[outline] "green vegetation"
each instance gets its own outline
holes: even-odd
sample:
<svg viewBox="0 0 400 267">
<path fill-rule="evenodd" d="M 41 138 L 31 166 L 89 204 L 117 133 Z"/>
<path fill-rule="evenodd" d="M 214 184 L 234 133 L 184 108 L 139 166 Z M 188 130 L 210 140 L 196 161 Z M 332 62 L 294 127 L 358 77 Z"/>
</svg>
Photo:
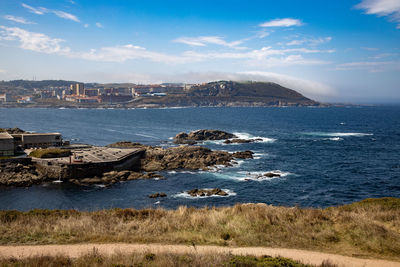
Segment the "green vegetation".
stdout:
<svg viewBox="0 0 400 267">
<path fill-rule="evenodd" d="M 383 198 L 381 199 L 367 199 L 353 204 L 323 209 L 291 207 L 279 207 L 262 204 L 239 204 L 229 207 L 208 207 L 199 209 L 186 207 L 180 207 L 175 210 L 155 209 L 116 209 L 87 212 L 71 210 L 33 210 L 28 212 L 10 211 L 0 211 L 0 244 L 54 244 L 123 242 L 136 243 L 207 244 L 230 246 L 257 246 L 307 249 L 353 256 L 352 255 L 400 260 L 400 198 Z"/>
<path fill-rule="evenodd" d="M 100 254 L 94 249 L 92 253 L 76 258 L 71 258 L 64 256 L 57 256 L 53 257 L 47 256 L 39 256 L 22 259 L 0 259 L 0 266 L 5 267 L 22 267 L 27 266 L 31 267 L 60 266 L 77 266 L 81 267 L 92 266 L 100 267 L 105 266 L 121 267 L 130 266 L 141 266 L 145 267 L 156 266 L 163 266 L 167 267 L 174 266 L 185 266 L 189 267 L 196 266 L 246 267 L 311 267 L 311 265 L 307 265 L 288 259 L 280 257 L 273 257 L 265 256 L 261 257 L 245 256 L 235 256 L 228 254 L 183 254 L 161 253 L 157 254 L 149 253 L 136 253 L 128 255 L 118 254 L 110 256 L 105 256 Z M 327 261 L 320 266 L 322 267 L 336 267 Z"/>
<path fill-rule="evenodd" d="M 29 155 L 30 157 L 43 158 L 52 158 L 67 157 L 71 155 L 71 154 L 70 150 L 55 148 L 48 148 L 44 149 L 37 149 L 32 151 Z"/>
</svg>

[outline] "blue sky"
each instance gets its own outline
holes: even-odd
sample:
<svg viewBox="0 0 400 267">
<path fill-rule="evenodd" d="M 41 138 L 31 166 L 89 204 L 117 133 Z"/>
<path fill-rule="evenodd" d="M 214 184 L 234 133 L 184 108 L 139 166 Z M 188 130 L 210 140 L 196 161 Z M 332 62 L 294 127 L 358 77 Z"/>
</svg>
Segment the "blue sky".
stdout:
<svg viewBox="0 0 400 267">
<path fill-rule="evenodd" d="M 88 82 L 127 82 L 142 83 L 165 82 L 203 82 L 222 79 L 271 81 L 287 86 L 315 99 L 325 101 L 376 102 L 400 102 L 400 0 L 346 0 L 326 1 L 314 0 L 248 1 L 222 0 L 206 1 L 92 1 L 82 0 L 32 1 L 0 0 L 0 79 L 64 79 Z"/>
</svg>

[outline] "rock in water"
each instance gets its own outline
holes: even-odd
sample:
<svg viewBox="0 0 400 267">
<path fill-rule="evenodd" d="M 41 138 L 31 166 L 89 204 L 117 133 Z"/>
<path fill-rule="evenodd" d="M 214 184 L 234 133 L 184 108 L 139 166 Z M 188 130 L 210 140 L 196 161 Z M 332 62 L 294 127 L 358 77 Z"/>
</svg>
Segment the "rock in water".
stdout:
<svg viewBox="0 0 400 267">
<path fill-rule="evenodd" d="M 246 151 L 241 151 L 233 153 L 232 155 L 234 158 L 243 159 L 253 159 L 253 156 L 254 152 L 248 150 Z"/>
<path fill-rule="evenodd" d="M 219 196 L 226 196 L 230 195 L 226 192 L 218 188 L 214 188 L 216 189 L 193 189 L 186 192 L 188 194 L 193 197 L 210 196 L 216 195 Z"/>
<path fill-rule="evenodd" d="M 164 197 L 168 197 L 166 196 L 168 195 L 163 192 L 159 193 L 155 193 L 148 196 L 150 198 L 155 198 Z"/>
<path fill-rule="evenodd" d="M 178 134 L 174 137 L 174 143 L 181 144 L 194 144 L 198 141 L 215 140 L 222 140 L 236 138 L 238 137 L 230 133 L 218 130 L 210 130 L 205 129 L 201 130 L 193 131 L 187 134 L 187 133 L 182 132 Z"/>
<path fill-rule="evenodd" d="M 243 143 L 250 143 L 260 141 L 261 141 L 263 140 L 259 138 L 253 139 L 240 139 L 234 138 L 236 139 L 228 139 L 224 141 L 225 144 L 240 143 L 238 144 Z"/>
</svg>

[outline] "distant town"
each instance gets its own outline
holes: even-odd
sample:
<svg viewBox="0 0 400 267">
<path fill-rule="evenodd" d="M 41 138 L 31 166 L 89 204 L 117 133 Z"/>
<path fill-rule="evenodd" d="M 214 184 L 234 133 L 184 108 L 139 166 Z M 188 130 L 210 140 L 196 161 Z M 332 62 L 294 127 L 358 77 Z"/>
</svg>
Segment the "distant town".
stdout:
<svg viewBox="0 0 400 267">
<path fill-rule="evenodd" d="M 244 81 L 240 82 L 232 81 L 218 81 L 196 84 L 174 83 L 149 84 L 117 83 L 102 84 L 96 83 L 83 83 L 74 81 L 56 80 L 45 80 L 41 81 L 29 80 L 15 80 L 11 81 L 0 81 L 0 107 L 20 107 L 33 108 L 37 107 L 50 108 L 54 107 L 61 108 L 150 108 L 177 107 L 202 107 L 206 106 L 223 107 L 244 106 L 248 107 L 261 106 L 276 107 L 289 106 L 321 106 L 321 104 L 304 96 L 296 91 L 271 82 Z"/>
<path fill-rule="evenodd" d="M 92 84 L 86 87 L 84 83 L 72 83 L 68 86 L 49 86 L 42 88 L 33 88 L 32 94 L 14 94 L 10 92 L 7 92 L 0 94 L 0 102 L 4 103 L 8 103 L 12 102 L 17 103 L 33 103 L 37 100 L 42 99 L 55 99 L 79 103 L 106 103 L 110 104 L 115 103 L 126 103 L 136 98 L 145 97 L 150 97 L 172 95 L 182 95 L 194 85 L 190 84 L 178 84 L 172 83 L 158 84 L 140 85 L 124 86 L 126 87 L 119 86 L 115 87 Z"/>
</svg>

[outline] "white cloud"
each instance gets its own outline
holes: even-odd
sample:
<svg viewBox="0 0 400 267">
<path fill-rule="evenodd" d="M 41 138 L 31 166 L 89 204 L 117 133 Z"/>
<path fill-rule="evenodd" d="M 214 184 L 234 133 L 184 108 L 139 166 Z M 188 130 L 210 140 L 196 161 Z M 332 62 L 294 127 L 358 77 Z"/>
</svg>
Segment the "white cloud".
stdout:
<svg viewBox="0 0 400 267">
<path fill-rule="evenodd" d="M 125 62 L 126 60 L 141 59 L 145 59 L 150 60 L 156 62 L 161 62 L 171 64 L 183 63 L 187 63 L 189 59 L 179 56 L 169 55 L 167 54 L 149 51 L 142 47 L 129 44 L 127 45 L 111 47 L 105 47 L 98 49 L 93 49 L 89 52 L 71 53 L 70 56 L 72 57 L 76 57 L 88 60 L 100 61 L 111 62 Z"/>
<path fill-rule="evenodd" d="M 400 61 L 361 61 L 357 62 L 350 62 L 337 65 L 336 70 L 366 70 L 370 72 L 380 72 L 392 70 L 400 71 Z"/>
<path fill-rule="evenodd" d="M 398 23 L 396 28 L 400 30 L 400 1 L 398 0 L 364 0 L 357 5 L 356 4 L 356 8 L 365 10 L 366 15 L 367 14 L 373 14 L 379 16 L 388 16 L 390 20 L 395 22 Z"/>
<path fill-rule="evenodd" d="M 256 37 L 262 39 L 270 35 L 270 32 L 268 32 L 264 30 L 260 31 L 259 30 L 256 34 Z"/>
<path fill-rule="evenodd" d="M 237 47 L 245 41 L 243 40 L 239 40 L 231 42 L 229 42 L 225 41 L 222 37 L 218 36 L 202 36 L 198 37 L 181 37 L 174 40 L 173 39 L 174 42 L 186 44 L 192 46 L 207 46 L 207 44 L 212 44 L 219 45 L 227 47 L 236 48 L 244 48 L 242 47 Z"/>
<path fill-rule="evenodd" d="M 26 24 L 36 24 L 33 22 L 31 22 L 22 17 L 18 17 L 11 15 L 6 15 L 2 17 L 5 19 L 19 23 Z"/>
<path fill-rule="evenodd" d="M 259 25 L 261 27 L 283 27 L 300 26 L 304 24 L 301 21 L 301 20 L 290 18 L 286 18 L 282 19 L 276 19 L 265 22 Z"/>
<path fill-rule="evenodd" d="M 308 38 L 296 40 L 293 40 L 287 43 L 286 44 L 286 45 L 291 46 L 306 44 L 310 45 L 311 46 L 315 46 L 330 42 L 332 39 L 332 37 L 321 37 L 319 38 Z"/>
<path fill-rule="evenodd" d="M 361 47 L 361 49 L 369 51 L 378 51 L 379 49 L 380 48 L 370 47 Z"/>
<path fill-rule="evenodd" d="M 28 9 L 29 11 L 30 9 L 30 12 L 38 15 L 42 15 L 48 12 L 48 10 L 47 9 L 42 7 L 38 8 L 35 8 L 28 5 L 24 3 L 22 3 L 22 5 L 23 7 Z"/>
<path fill-rule="evenodd" d="M 84 27 L 87 28 L 89 27 L 89 24 L 84 24 Z"/>
<path fill-rule="evenodd" d="M 0 37 L 9 41 L 14 40 L 19 41 L 20 45 L 19 47 L 23 49 L 50 54 L 62 54 L 67 55 L 71 50 L 67 47 L 62 47 L 61 43 L 65 41 L 61 39 L 55 39 L 51 38 L 44 34 L 40 33 L 36 33 L 27 31 L 17 27 L 10 27 L 0 26 Z"/>
<path fill-rule="evenodd" d="M 102 24 L 99 22 L 97 22 L 95 23 L 96 27 L 100 28 L 104 28 Z"/>
<path fill-rule="evenodd" d="M 108 62 L 124 62 L 128 60 L 142 59 L 169 64 L 183 64 L 196 62 L 220 60 L 241 60 L 243 64 L 266 67 L 292 65 L 306 65 L 325 64 L 330 63 L 316 59 L 307 59 L 301 55 L 306 54 L 333 53 L 335 50 L 323 50 L 302 48 L 280 49 L 274 49 L 270 47 L 265 47 L 251 51 L 241 52 L 237 51 L 233 52 L 201 52 L 187 51 L 180 54 L 173 55 L 154 51 L 150 51 L 142 47 L 131 44 L 93 49 L 87 52 L 76 52 L 67 47 L 61 46 L 64 40 L 53 38 L 41 33 L 30 32 L 16 27 L 15 28 L 0 26 L 0 38 L 4 40 L 14 40 L 19 41 L 21 48 L 38 52 L 59 54 L 65 56 L 90 60 Z"/>
<path fill-rule="evenodd" d="M 80 20 L 74 15 L 63 11 L 57 10 L 48 9 L 43 7 L 35 8 L 24 3 L 22 3 L 22 5 L 25 9 L 26 8 L 32 13 L 39 15 L 43 15 L 47 13 L 52 13 L 61 18 L 74 21 L 76 22 L 80 22 Z"/>
<path fill-rule="evenodd" d="M 395 53 L 380 53 L 382 54 L 378 54 L 370 57 L 370 58 L 375 59 L 380 59 L 388 57 L 394 57 L 399 55 Z"/>
<path fill-rule="evenodd" d="M 57 16 L 64 19 L 71 20 L 76 22 L 80 22 L 80 20 L 74 15 L 63 11 L 55 10 L 50 11 L 55 14 Z"/>
</svg>

